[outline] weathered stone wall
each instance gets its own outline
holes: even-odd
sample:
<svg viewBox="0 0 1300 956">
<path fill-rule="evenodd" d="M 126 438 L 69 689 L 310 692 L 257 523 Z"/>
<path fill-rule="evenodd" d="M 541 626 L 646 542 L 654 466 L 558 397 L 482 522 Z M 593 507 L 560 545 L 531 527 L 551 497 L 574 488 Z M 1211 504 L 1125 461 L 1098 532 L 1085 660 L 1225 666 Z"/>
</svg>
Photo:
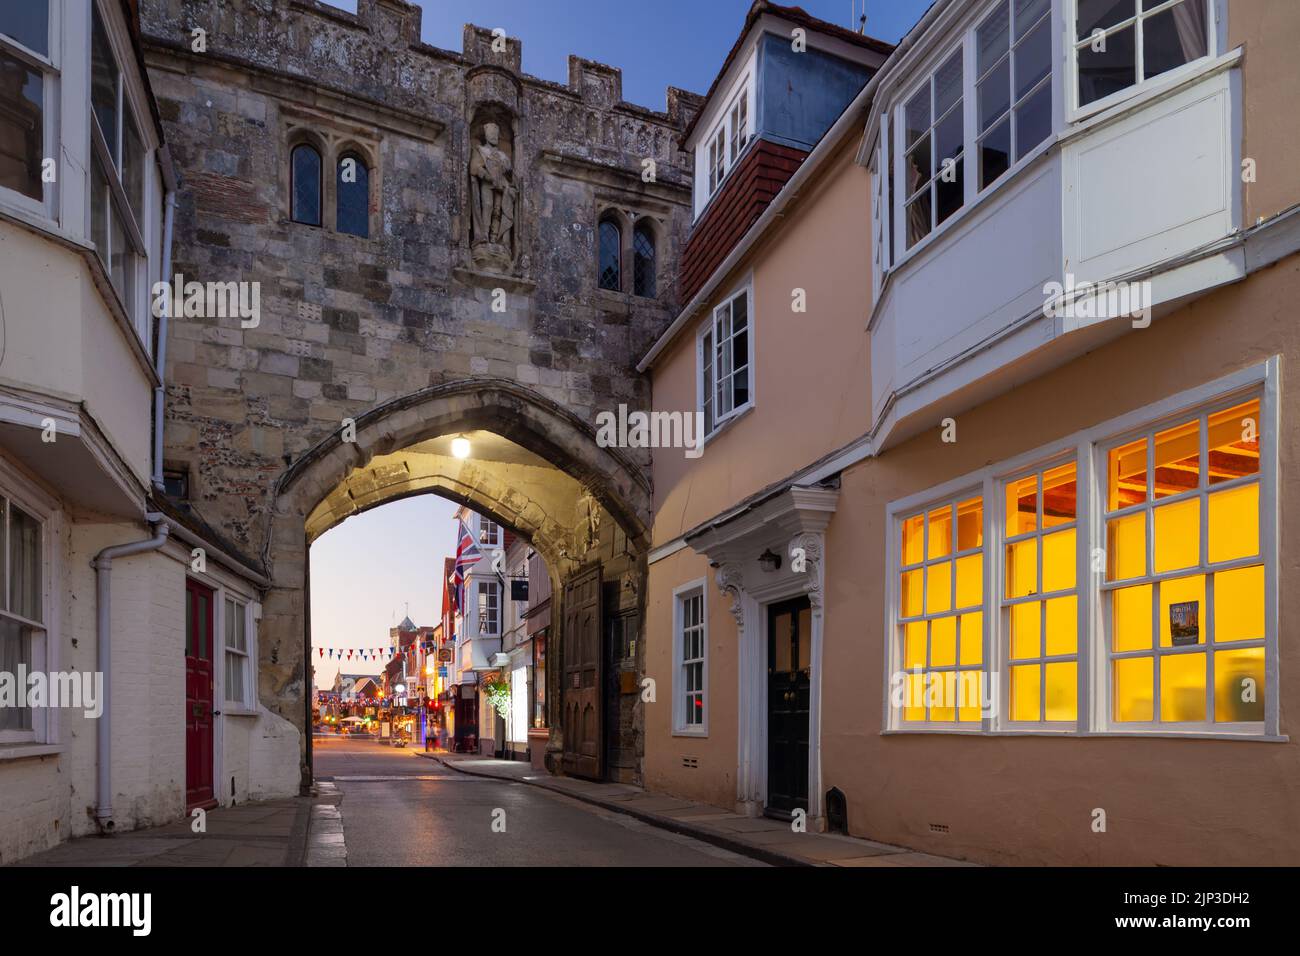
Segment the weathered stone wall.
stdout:
<svg viewBox="0 0 1300 956">
<path fill-rule="evenodd" d="M 244 327 L 238 316 L 176 315 L 168 339 L 165 457 L 168 466 L 187 470 L 193 509 L 292 593 L 270 596 L 261 630 L 262 702 L 300 726 L 304 680 L 300 620 L 305 613 L 301 584 L 306 564 L 300 513 L 272 516 L 275 485 L 289 465 L 351 418 L 427 386 L 474 378 L 510 379 L 561 405 L 589 424 L 602 409 L 647 408 L 650 388 L 634 364 L 675 315 L 676 261 L 689 221 L 690 163 L 675 141 L 700 99 L 670 88 L 664 113 L 622 103 L 620 71 L 573 57 L 567 86 L 522 74 L 520 41 L 467 25 L 460 54 L 420 43 L 420 9 L 401 0 L 360 0 L 356 17 L 306 0 L 141 0 L 141 24 L 150 76 L 179 176 L 172 272 L 200 282 L 258 282 L 261 312 L 256 327 Z M 647 218 L 657 239 L 658 297 L 632 296 L 631 256 L 625 254 L 623 292 L 597 289 L 596 228 L 606 209 L 628 224 Z M 471 222 L 471 163 L 489 121 L 499 126 L 517 194 L 500 194 L 515 216 L 504 241 L 483 242 Z M 334 229 L 335 160 L 348 150 L 361 154 L 370 170 L 369 238 L 344 234 Z M 324 160 L 322 226 L 290 221 L 290 150 L 301 141 L 316 146 Z M 648 454 L 631 450 L 633 461 L 648 475 Z M 653 182 L 644 179 L 645 160 L 653 160 Z"/>
</svg>

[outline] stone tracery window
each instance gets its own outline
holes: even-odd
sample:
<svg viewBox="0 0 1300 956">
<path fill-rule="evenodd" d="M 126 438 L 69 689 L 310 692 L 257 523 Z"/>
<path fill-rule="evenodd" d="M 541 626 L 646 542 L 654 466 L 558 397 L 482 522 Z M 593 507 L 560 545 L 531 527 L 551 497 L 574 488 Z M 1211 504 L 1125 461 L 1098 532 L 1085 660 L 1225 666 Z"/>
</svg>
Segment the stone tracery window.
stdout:
<svg viewBox="0 0 1300 956">
<path fill-rule="evenodd" d="M 320 152 L 310 143 L 300 143 L 294 147 L 291 153 L 291 219 L 295 222 L 317 226 L 321 225 L 322 162 Z"/>
<path fill-rule="evenodd" d="M 642 221 L 636 225 L 633 235 L 633 273 L 634 295 L 653 298 L 657 291 L 656 273 L 657 263 L 654 233 L 648 222 Z"/>
<path fill-rule="evenodd" d="M 337 164 L 336 179 L 336 231 L 366 238 L 369 234 L 369 169 L 363 156 L 353 149 L 341 154 Z"/>
<path fill-rule="evenodd" d="M 616 221 L 607 217 L 601 220 L 598 231 L 599 243 L 599 288 L 617 292 L 621 290 L 622 231 Z"/>
</svg>

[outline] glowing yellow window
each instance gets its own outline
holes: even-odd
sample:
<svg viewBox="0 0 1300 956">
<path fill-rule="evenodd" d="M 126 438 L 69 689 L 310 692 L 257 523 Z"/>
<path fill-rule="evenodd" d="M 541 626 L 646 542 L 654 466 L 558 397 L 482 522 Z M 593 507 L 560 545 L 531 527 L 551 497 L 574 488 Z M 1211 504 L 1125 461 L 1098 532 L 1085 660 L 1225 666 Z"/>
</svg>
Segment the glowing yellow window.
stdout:
<svg viewBox="0 0 1300 956">
<path fill-rule="evenodd" d="M 1008 598 L 1023 597 L 1038 593 L 1037 570 L 1037 560 L 1038 538 L 1030 538 L 1006 546 L 1005 591 Z"/>
<path fill-rule="evenodd" d="M 1049 721 L 1073 721 L 1077 719 L 1077 662 L 1050 662 L 1044 665 L 1044 678 L 1045 686 L 1044 709 L 1045 719 Z"/>
<path fill-rule="evenodd" d="M 956 608 L 964 608 L 979 606 L 983 599 L 983 555 L 976 554 L 960 558 L 956 562 Z"/>
<path fill-rule="evenodd" d="M 928 521 L 928 546 L 927 559 L 933 559 L 943 557 L 951 554 L 953 537 L 952 516 L 952 506 L 941 509 L 936 509 L 929 514 Z"/>
<path fill-rule="evenodd" d="M 1041 602 L 1018 603 L 1011 607 L 1010 624 L 1010 638 L 1011 658 L 1016 659 L 1036 658 L 1041 656 Z"/>
<path fill-rule="evenodd" d="M 1109 580 L 1120 580 L 1143 576 L 1146 572 L 1146 512 L 1139 512 L 1107 521 L 1107 576 Z"/>
<path fill-rule="evenodd" d="M 1264 717 L 1265 661 L 1264 647 L 1218 651 L 1214 657 L 1215 680 L 1215 722 L 1263 721 Z"/>
<path fill-rule="evenodd" d="M 1012 666 L 1011 670 L 1010 708 L 1012 721 L 1040 721 L 1041 703 L 1041 681 L 1040 664 Z"/>
<path fill-rule="evenodd" d="M 1205 607 L 1205 575 L 1198 574 L 1193 576 L 1161 581 L 1159 586 L 1160 602 L 1160 647 L 1166 647 L 1205 643 L 1205 622 L 1202 618 Z"/>
<path fill-rule="evenodd" d="M 937 667 L 951 666 L 956 663 L 957 649 L 957 617 L 949 616 L 936 619 L 931 622 L 930 665 Z"/>
<path fill-rule="evenodd" d="M 1118 652 L 1149 649 L 1152 645 L 1152 601 L 1153 589 L 1151 585 L 1140 586 L 1118 589 L 1112 592 L 1112 631 L 1114 638 L 1112 650 Z"/>
<path fill-rule="evenodd" d="M 1260 406 L 1258 398 L 1208 416 L 1209 484 L 1213 485 L 1250 475 L 1259 473 L 1260 448 Z"/>
<path fill-rule="evenodd" d="M 903 572 L 901 576 L 901 617 L 915 617 L 922 615 L 923 587 L 923 573 L 921 569 Z"/>
<path fill-rule="evenodd" d="M 1077 647 L 1078 598 L 1072 595 L 1046 601 L 1045 654 L 1050 657 L 1076 654 Z"/>
<path fill-rule="evenodd" d="M 1043 495 L 1042 514 L 1042 523 L 1045 530 L 1073 522 L 1077 516 L 1077 493 L 1076 464 L 1072 462 L 1044 472 L 1042 478 Z"/>
<path fill-rule="evenodd" d="M 927 646 L 927 623 L 923 621 L 907 623 L 904 628 L 904 667 L 909 669 L 926 666 Z"/>
<path fill-rule="evenodd" d="M 1259 553 L 1259 484 L 1254 483 L 1209 495 L 1209 562 L 1216 563 L 1254 556 Z"/>
<path fill-rule="evenodd" d="M 1205 653 L 1200 653 L 1162 654 L 1160 664 L 1161 704 L 1161 720 L 1167 722 L 1203 721 L 1205 717 L 1206 691 Z"/>
<path fill-rule="evenodd" d="M 1152 657 L 1118 658 L 1114 662 L 1114 718 L 1120 722 L 1148 722 L 1154 719 L 1154 662 Z"/>
<path fill-rule="evenodd" d="M 1043 574 L 1042 591 L 1046 593 L 1074 589 L 1076 581 L 1077 550 L 1075 529 L 1072 528 L 1046 535 L 1042 538 L 1043 558 Z"/>
<path fill-rule="evenodd" d="M 945 561 L 927 566 L 925 570 L 926 576 L 926 612 L 929 614 L 945 612 L 952 608 L 952 562 Z"/>
<path fill-rule="evenodd" d="M 1154 498 L 1159 499 L 1195 489 L 1200 486 L 1200 418 L 1155 434 L 1154 454 L 1155 481 L 1153 486 Z"/>
<path fill-rule="evenodd" d="M 1111 450 L 1108 456 L 1108 510 L 1115 511 L 1147 500 L 1147 442 L 1145 438 Z"/>
<path fill-rule="evenodd" d="M 1214 636 L 1215 645 L 1248 640 L 1262 640 L 1266 637 L 1264 600 L 1265 594 L 1265 575 L 1263 566 L 1258 565 L 1216 573 L 1213 577 L 1215 593 Z"/>
<path fill-rule="evenodd" d="M 924 557 L 924 515 L 917 515 L 904 520 L 902 524 L 902 565 L 907 566 L 921 563 Z"/>
<path fill-rule="evenodd" d="M 983 612 L 973 612 L 960 616 L 960 665 L 964 666 L 981 664 L 983 659 Z"/>
<path fill-rule="evenodd" d="M 1009 481 L 1006 485 L 1006 536 L 1011 537 L 1037 530 L 1038 486 L 1038 476 L 1034 475 L 1015 481 Z"/>
<path fill-rule="evenodd" d="M 1196 566 L 1200 559 L 1200 498 L 1193 498 L 1176 503 L 1159 507 L 1154 510 L 1154 573 L 1160 573 Z"/>
</svg>

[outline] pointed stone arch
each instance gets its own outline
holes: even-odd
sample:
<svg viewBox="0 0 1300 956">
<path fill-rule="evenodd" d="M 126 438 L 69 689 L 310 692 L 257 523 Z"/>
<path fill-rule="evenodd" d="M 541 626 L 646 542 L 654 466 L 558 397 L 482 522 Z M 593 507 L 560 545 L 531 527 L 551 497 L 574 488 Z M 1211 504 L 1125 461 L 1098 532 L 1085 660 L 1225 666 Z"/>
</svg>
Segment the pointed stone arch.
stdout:
<svg viewBox="0 0 1300 956">
<path fill-rule="evenodd" d="M 600 447 L 593 427 L 560 405 L 516 382 L 493 379 L 469 379 L 433 386 L 385 403 L 344 424 L 292 463 L 276 481 L 263 558 L 273 585 L 266 595 L 259 629 L 260 695 L 262 702 L 303 731 L 302 774 L 305 787 L 310 779 L 306 665 L 310 650 L 307 591 L 309 546 L 313 540 L 348 517 L 402 498 L 432 493 L 466 505 L 529 539 L 549 564 L 558 601 L 562 581 L 588 564 L 603 546 L 595 530 L 603 514 L 620 530 L 624 564 L 638 580 L 634 589 L 641 593 L 650 538 L 651 488 L 643 469 L 620 449 Z M 509 471 L 471 460 L 457 462 L 426 447 L 435 440 L 466 432 L 489 433 L 525 451 L 538 462 Z"/>
</svg>

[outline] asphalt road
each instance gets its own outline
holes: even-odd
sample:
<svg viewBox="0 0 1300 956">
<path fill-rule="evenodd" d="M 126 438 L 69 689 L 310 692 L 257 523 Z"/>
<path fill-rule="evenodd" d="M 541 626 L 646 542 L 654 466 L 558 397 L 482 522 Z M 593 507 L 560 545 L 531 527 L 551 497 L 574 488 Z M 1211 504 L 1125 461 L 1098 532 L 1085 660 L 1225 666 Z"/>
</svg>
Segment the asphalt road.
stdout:
<svg viewBox="0 0 1300 956">
<path fill-rule="evenodd" d="M 340 807 L 349 866 L 369 866 L 758 866 L 764 864 L 699 841 L 655 828 L 636 819 L 522 783 L 488 780 L 461 774 L 410 750 L 396 749 L 369 740 L 317 738 L 313 741 L 315 778 L 334 781 L 342 795 Z"/>
</svg>

